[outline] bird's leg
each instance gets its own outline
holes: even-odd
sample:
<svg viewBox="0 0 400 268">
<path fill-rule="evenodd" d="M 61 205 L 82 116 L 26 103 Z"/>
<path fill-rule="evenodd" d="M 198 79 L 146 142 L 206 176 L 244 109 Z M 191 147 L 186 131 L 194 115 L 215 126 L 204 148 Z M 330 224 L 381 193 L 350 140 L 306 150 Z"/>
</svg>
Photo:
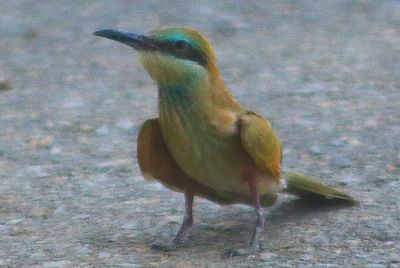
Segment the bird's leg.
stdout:
<svg viewBox="0 0 400 268">
<path fill-rule="evenodd" d="M 184 196 L 185 194 L 185 213 L 182 224 L 181 225 L 172 242 L 176 245 L 181 245 L 186 237 L 188 233 L 188 231 L 192 225 L 193 223 L 193 215 L 192 211 L 193 205 L 194 193 L 193 189 L 189 186 L 186 186 Z"/>
<path fill-rule="evenodd" d="M 255 224 L 252 235 L 247 248 L 243 249 L 229 249 L 225 252 L 223 256 L 226 257 L 242 256 L 250 254 L 260 249 L 259 241 L 259 237 L 264 227 L 265 222 L 264 221 L 263 213 L 260 201 L 260 197 L 258 193 L 256 181 L 256 176 L 255 178 L 256 173 L 255 168 L 248 168 L 245 173 L 245 178 L 248 184 L 251 196 L 254 201 L 254 205 L 256 214 L 256 219 Z"/>
<path fill-rule="evenodd" d="M 151 248 L 156 251 L 160 251 L 164 252 L 169 251 L 173 251 L 177 249 L 177 247 L 182 245 L 187 235 L 190 228 L 193 223 L 193 216 L 192 211 L 194 195 L 194 190 L 192 186 L 186 184 L 184 193 L 185 199 L 185 214 L 182 223 L 171 244 L 167 245 L 160 244 L 156 243 L 152 244 Z"/>
<path fill-rule="evenodd" d="M 259 238 L 260 234 L 264 228 L 265 222 L 263 215 L 263 210 L 260 203 L 260 197 L 257 190 L 257 186 L 255 176 L 255 171 L 254 173 L 249 175 L 247 179 L 250 190 L 251 195 L 254 201 L 255 210 L 256 214 L 256 220 L 255 225 L 251 239 L 249 243 L 249 246 L 251 250 L 258 250 L 260 247 L 259 242 Z"/>
</svg>

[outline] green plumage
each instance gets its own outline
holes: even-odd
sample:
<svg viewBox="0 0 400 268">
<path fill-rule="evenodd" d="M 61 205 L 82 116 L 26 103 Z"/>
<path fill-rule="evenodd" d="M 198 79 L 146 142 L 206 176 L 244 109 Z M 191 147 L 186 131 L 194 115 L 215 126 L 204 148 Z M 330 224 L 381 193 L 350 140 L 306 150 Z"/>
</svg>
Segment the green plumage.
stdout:
<svg viewBox="0 0 400 268">
<path fill-rule="evenodd" d="M 320 199 L 330 199 L 338 201 L 347 202 L 354 204 L 358 204 L 358 201 L 352 197 L 332 187 L 322 183 L 317 178 L 298 173 L 297 172 L 283 171 L 283 174 L 286 178 L 287 182 L 287 186 L 284 190 L 284 192 L 290 193 L 305 199 L 313 199 L 311 200 Z"/>
</svg>

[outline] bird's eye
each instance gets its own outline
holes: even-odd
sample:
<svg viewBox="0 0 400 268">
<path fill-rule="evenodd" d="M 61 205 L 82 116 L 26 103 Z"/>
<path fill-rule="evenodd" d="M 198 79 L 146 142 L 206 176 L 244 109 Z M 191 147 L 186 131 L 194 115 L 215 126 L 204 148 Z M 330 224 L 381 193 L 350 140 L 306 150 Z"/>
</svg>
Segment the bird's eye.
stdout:
<svg viewBox="0 0 400 268">
<path fill-rule="evenodd" d="M 188 42 L 183 40 L 178 40 L 180 41 L 176 41 L 173 45 L 174 49 L 178 51 L 184 51 L 188 49 L 189 48 L 189 44 Z"/>
</svg>

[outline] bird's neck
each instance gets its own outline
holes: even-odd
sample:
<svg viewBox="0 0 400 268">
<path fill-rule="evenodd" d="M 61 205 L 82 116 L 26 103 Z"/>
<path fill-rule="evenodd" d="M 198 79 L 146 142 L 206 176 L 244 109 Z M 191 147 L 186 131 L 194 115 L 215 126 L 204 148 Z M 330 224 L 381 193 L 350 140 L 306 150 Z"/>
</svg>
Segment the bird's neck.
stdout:
<svg viewBox="0 0 400 268">
<path fill-rule="evenodd" d="M 166 83 L 158 83 L 159 93 L 159 103 L 160 115 L 166 110 L 175 110 L 181 114 L 181 116 L 194 116 L 199 114 L 205 116 L 211 116 L 215 111 L 215 109 L 226 109 L 234 111 L 240 109 L 240 105 L 227 88 L 217 68 L 216 70 L 211 70 L 209 74 L 202 79 L 183 79 Z"/>
<path fill-rule="evenodd" d="M 161 128 L 166 142 L 172 146 L 180 145 L 184 151 L 186 146 L 191 148 L 203 144 L 214 144 L 208 141 L 215 139 L 222 132 L 226 131 L 233 135 L 231 129 L 235 122 L 234 115 L 240 113 L 242 107 L 232 96 L 222 81 L 217 81 L 207 80 L 200 83 L 189 85 L 172 85 L 159 88 L 159 116 Z M 189 140 L 198 142 L 198 145 L 190 144 Z"/>
</svg>

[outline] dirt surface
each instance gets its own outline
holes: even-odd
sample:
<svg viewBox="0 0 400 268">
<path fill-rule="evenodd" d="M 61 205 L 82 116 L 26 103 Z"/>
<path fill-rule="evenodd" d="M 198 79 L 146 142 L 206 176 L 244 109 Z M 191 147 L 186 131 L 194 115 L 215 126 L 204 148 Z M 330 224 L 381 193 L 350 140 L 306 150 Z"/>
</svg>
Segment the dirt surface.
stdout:
<svg viewBox="0 0 400 268">
<path fill-rule="evenodd" d="M 400 267 L 400 157 L 399 153 L 400 121 L 400 1 L 288 1 L 136 1 L 2 1 L 0 5 L 0 136 L 0 267 Z M 169 25 L 186 25 L 198 28 L 212 40 L 223 76 L 237 99 L 270 118 L 284 145 L 284 167 L 320 176 L 328 183 L 342 187 L 361 201 L 360 207 L 339 208 L 327 205 L 308 205 L 301 201 L 283 196 L 277 205 L 265 211 L 266 228 L 262 235 L 263 252 L 249 256 L 226 259 L 221 257 L 225 250 L 243 246 L 248 240 L 254 218 L 253 209 L 243 206 L 221 207 L 205 200 L 196 199 L 195 224 L 186 247 L 168 253 L 151 250 L 152 243 L 166 243 L 171 240 L 183 216 L 183 196 L 142 179 L 136 161 L 136 137 L 139 126 L 146 119 L 157 115 L 155 84 L 140 65 L 133 50 L 115 42 L 93 36 L 93 31 L 105 28 L 114 28 L 143 32 Z"/>
</svg>

